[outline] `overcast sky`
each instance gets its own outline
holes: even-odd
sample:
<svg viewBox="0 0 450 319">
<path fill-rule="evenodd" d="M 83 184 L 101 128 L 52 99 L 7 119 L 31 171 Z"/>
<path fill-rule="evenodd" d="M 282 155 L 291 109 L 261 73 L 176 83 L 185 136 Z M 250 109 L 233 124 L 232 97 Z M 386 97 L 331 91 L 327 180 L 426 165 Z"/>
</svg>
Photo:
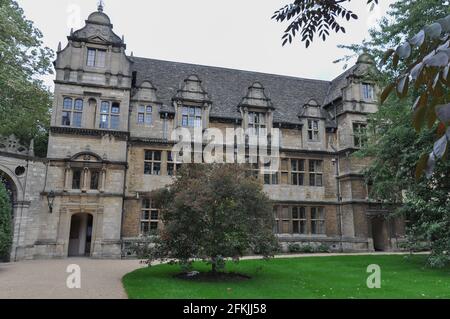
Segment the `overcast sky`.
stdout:
<svg viewBox="0 0 450 319">
<path fill-rule="evenodd" d="M 389 4 L 395 0 L 380 1 L 380 5 L 370 12 L 365 0 L 353 0 L 350 5 L 351 9 L 359 14 L 359 21 L 346 24 L 347 34 L 333 34 L 325 43 L 318 39 L 307 50 L 299 40 L 293 45 L 281 46 L 281 37 L 286 26 L 270 19 L 274 11 L 289 3 L 288 0 L 129 0 L 105 0 L 105 13 L 109 15 L 114 25 L 114 31 L 120 36 L 124 35 L 128 54 L 133 51 L 135 56 L 146 57 L 166 60 L 224 67 L 263 72 L 326 80 L 331 80 L 343 71 L 343 64 L 333 64 L 334 60 L 345 55 L 346 51 L 335 47 L 339 44 L 358 43 L 368 36 L 368 29 L 376 25 L 378 19 L 385 14 Z M 65 46 L 71 28 L 77 29 L 83 26 L 88 15 L 97 8 L 98 0 L 18 0 L 28 18 L 43 32 L 45 45 L 56 50 L 59 41 Z M 48 85 L 52 85 L 52 76 L 45 79 Z"/>
</svg>

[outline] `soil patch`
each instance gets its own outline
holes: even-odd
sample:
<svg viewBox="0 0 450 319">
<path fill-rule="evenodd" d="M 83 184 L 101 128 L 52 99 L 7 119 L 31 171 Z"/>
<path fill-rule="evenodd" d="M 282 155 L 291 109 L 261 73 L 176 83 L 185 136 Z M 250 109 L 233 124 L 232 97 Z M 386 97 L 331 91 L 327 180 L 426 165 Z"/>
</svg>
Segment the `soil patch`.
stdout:
<svg viewBox="0 0 450 319">
<path fill-rule="evenodd" d="M 215 273 L 211 272 L 187 272 L 189 273 L 183 272 L 185 273 L 180 273 L 174 276 L 179 279 L 187 280 L 192 281 L 218 282 L 239 281 L 243 281 L 251 279 L 251 277 L 244 274 L 237 273 L 231 272 L 219 272 Z"/>
</svg>

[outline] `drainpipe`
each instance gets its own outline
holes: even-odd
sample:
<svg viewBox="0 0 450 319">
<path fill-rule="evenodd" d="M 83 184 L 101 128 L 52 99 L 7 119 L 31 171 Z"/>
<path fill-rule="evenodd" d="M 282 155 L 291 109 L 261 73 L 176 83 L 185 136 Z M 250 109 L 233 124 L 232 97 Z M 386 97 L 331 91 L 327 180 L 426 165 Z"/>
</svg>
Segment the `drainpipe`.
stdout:
<svg viewBox="0 0 450 319">
<path fill-rule="evenodd" d="M 332 149 L 333 149 L 336 154 L 335 163 L 336 185 L 337 206 L 337 210 L 339 218 L 340 243 L 340 249 L 339 247 L 340 252 L 343 252 L 343 224 L 342 219 L 341 202 L 342 202 L 340 189 L 339 172 L 339 167 L 340 163 L 339 160 L 339 156 L 336 148 L 331 144 L 330 145 Z M 336 101 L 332 101 L 332 105 L 334 108 L 334 119 L 337 125 L 338 122 L 337 115 L 337 106 L 335 102 Z M 338 138 L 337 134 L 335 138 Z"/>
<path fill-rule="evenodd" d="M 120 233 L 121 251 L 122 249 L 122 245 L 123 229 L 125 210 L 126 185 L 127 180 L 128 168 L 128 161 L 129 157 L 128 155 L 130 147 L 129 146 L 130 141 L 128 136 L 126 139 L 126 160 L 125 158 L 126 164 L 124 173 L 123 184 L 122 207 L 121 223 L 120 228 Z M 131 102 L 129 105 L 129 111 L 127 127 L 127 131 L 130 132 L 130 124 L 132 111 L 131 106 Z M 131 96 L 130 99 L 131 101 Z"/>
</svg>

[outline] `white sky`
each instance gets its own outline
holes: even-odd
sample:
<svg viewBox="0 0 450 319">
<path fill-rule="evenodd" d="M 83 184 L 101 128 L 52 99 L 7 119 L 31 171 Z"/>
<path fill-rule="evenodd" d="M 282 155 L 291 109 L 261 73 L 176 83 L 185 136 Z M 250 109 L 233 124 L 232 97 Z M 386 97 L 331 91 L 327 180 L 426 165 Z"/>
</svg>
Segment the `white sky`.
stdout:
<svg viewBox="0 0 450 319">
<path fill-rule="evenodd" d="M 376 25 L 378 19 L 385 14 L 389 4 L 396 1 L 392 0 L 380 1 L 380 5 L 370 12 L 365 0 L 353 0 L 350 4 L 351 9 L 359 15 L 359 20 L 345 24 L 347 34 L 333 34 L 325 43 L 318 39 L 307 49 L 298 39 L 294 45 L 281 46 L 281 37 L 286 26 L 270 19 L 274 11 L 289 3 L 288 0 L 127 0 L 105 0 L 105 12 L 111 18 L 115 33 L 120 36 L 125 35 L 128 55 L 132 50 L 135 56 L 182 62 L 216 66 L 326 80 L 331 80 L 343 71 L 343 64 L 332 64 L 333 61 L 345 55 L 347 51 L 336 48 L 338 44 L 358 43 L 368 36 L 368 29 Z M 70 28 L 78 29 L 83 26 L 88 15 L 97 8 L 97 0 L 18 0 L 26 15 L 43 32 L 45 45 L 55 50 L 60 40 L 65 47 Z M 47 85 L 52 85 L 53 76 L 44 78 Z"/>
</svg>

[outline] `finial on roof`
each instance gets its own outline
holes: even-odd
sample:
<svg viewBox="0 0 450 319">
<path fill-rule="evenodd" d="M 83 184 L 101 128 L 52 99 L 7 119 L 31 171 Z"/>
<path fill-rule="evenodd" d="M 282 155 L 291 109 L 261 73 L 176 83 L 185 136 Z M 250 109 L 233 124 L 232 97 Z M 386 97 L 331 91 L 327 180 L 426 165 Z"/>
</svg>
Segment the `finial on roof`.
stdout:
<svg viewBox="0 0 450 319">
<path fill-rule="evenodd" d="M 134 54 L 132 50 L 131 53 L 131 57 L 134 57 Z"/>
<path fill-rule="evenodd" d="M 58 52 L 61 51 L 62 47 L 61 42 L 59 42 L 58 47 L 57 51 L 58 49 Z"/>
<path fill-rule="evenodd" d="M 104 3 L 103 0 L 100 0 L 98 3 L 98 10 L 99 12 L 103 12 L 104 7 Z"/>
</svg>

